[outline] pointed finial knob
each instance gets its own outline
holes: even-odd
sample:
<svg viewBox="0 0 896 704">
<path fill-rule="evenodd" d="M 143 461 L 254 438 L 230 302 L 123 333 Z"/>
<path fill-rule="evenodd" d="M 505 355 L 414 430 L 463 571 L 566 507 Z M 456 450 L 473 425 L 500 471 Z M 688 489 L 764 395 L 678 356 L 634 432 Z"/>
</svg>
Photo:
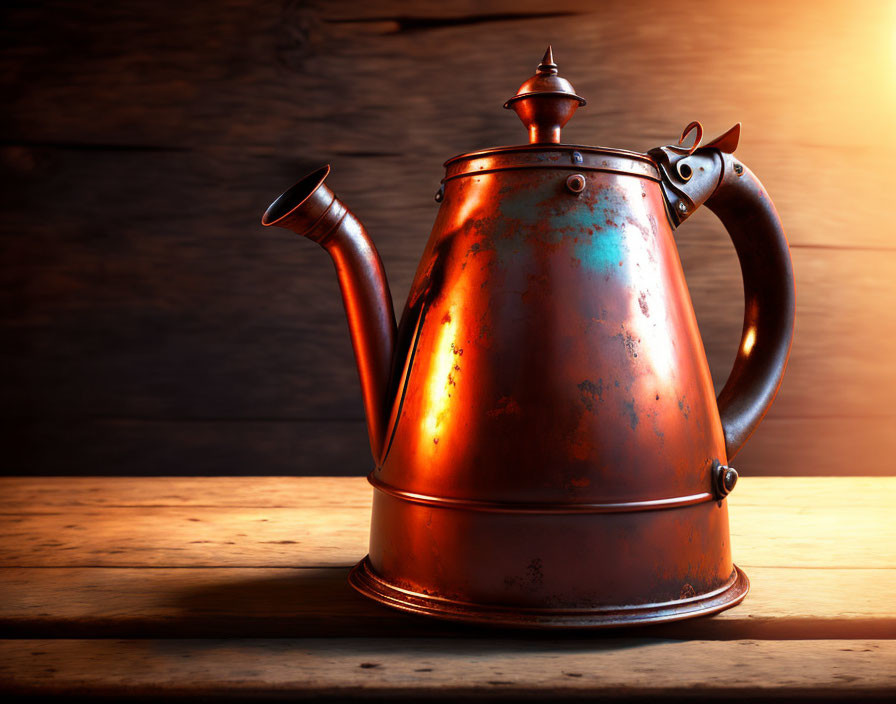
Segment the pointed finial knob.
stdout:
<svg viewBox="0 0 896 704">
<path fill-rule="evenodd" d="M 587 104 L 584 99 L 575 94 L 573 87 L 569 82 L 558 75 L 558 68 L 553 58 L 552 47 L 549 45 L 534 75 L 521 85 L 516 95 L 506 102 L 504 107 L 515 111 L 528 130 L 530 143 L 559 143 L 561 129 L 568 121 L 578 107 Z"/>
<path fill-rule="evenodd" d="M 558 67 L 553 58 L 551 45 L 549 45 L 537 69 L 538 73 L 545 74 L 545 73 L 555 75 L 558 73 Z"/>
</svg>

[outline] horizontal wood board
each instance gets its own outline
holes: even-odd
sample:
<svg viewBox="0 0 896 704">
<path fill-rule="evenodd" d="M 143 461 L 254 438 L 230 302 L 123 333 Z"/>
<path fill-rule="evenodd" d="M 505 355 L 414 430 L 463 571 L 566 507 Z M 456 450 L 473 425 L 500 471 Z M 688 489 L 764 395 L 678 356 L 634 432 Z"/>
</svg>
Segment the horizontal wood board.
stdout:
<svg viewBox="0 0 896 704">
<path fill-rule="evenodd" d="M 201 637 L 404 637 L 487 638 L 516 631 L 460 625 L 418 617 L 386 609 L 357 594 L 347 583 L 349 567 L 207 568 L 104 567 L 103 568 L 0 568 L 0 632 L 7 637 L 79 638 L 90 637 L 132 638 Z M 751 581 L 751 593 L 741 605 L 712 617 L 620 631 L 626 635 L 659 638 L 730 640 L 749 638 L 772 640 L 855 638 L 896 639 L 896 590 L 891 569 L 862 569 L 754 567 L 744 566 Z"/>
<path fill-rule="evenodd" d="M 896 501 L 896 478 L 743 478 L 729 499 L 735 557 L 751 577 L 753 588 L 743 604 L 713 617 L 607 633 L 540 633 L 460 626 L 393 612 L 356 595 L 346 583 L 347 568 L 365 553 L 371 488 L 359 478 L 57 478 L 51 481 L 25 477 L 0 479 L 0 635 L 0 688 L 14 694 L 108 696 L 119 698 L 197 697 L 350 699 L 376 697 L 453 699 L 462 696 L 483 699 L 514 697 L 625 700 L 745 700 L 759 696 L 816 701 L 844 697 L 885 702 L 896 690 L 896 627 L 892 507 Z"/>
<path fill-rule="evenodd" d="M 372 490 L 361 478 L 234 478 L 215 490 L 216 479 L 117 479 L 107 487 L 108 478 L 70 480 L 56 479 L 47 506 L 34 496 L 37 481 L 8 478 L 0 482 L 12 497 L 21 496 L 25 500 L 4 506 L 0 521 L 0 566 L 9 567 L 205 567 L 220 566 L 243 567 L 344 567 L 355 563 L 366 551 Z M 736 561 L 744 567 L 879 568 L 896 567 L 896 523 L 891 518 L 896 499 L 896 478 L 747 478 L 742 479 L 730 499 L 732 544 Z M 218 506 L 216 497 L 225 491 L 231 495 Z M 132 504 L 126 502 L 141 489 L 143 496 Z M 71 495 L 72 504 L 58 503 L 66 493 Z M 115 484 L 123 488 L 122 497 L 116 497 Z"/>
<path fill-rule="evenodd" d="M 419 636 L 431 621 L 395 615 L 353 594 L 346 582 L 347 570 L 366 553 L 371 491 L 365 481 L 356 478 L 58 479 L 42 491 L 39 479 L 0 480 L 0 627 L 22 636 L 163 636 L 166 629 L 193 636 L 375 635 L 379 628 Z M 732 538 L 736 560 L 752 577 L 752 593 L 744 605 L 713 618 L 664 626 L 663 637 L 768 638 L 896 637 L 896 594 L 891 574 L 896 565 L 894 523 L 888 518 L 896 499 L 896 478 L 745 478 L 730 497 Z M 447 627 L 439 632 L 456 635 L 470 632 Z"/>
<path fill-rule="evenodd" d="M 457 701 L 457 697 L 495 698 L 521 695 L 530 698 L 627 698 L 686 697 L 688 701 L 769 697 L 798 697 L 810 700 L 891 696 L 896 686 L 896 642 L 867 640 L 686 642 L 602 639 L 588 641 L 496 639 L 487 641 L 367 638 L 363 639 L 263 640 L 40 640 L 0 641 L 0 682 L 13 691 L 32 694 L 77 693 L 108 695 L 242 697 L 414 697 Z"/>
<path fill-rule="evenodd" d="M 896 389 L 896 316 L 892 315 L 896 252 L 890 213 L 896 94 L 889 77 L 892 20 L 884 3 L 739 3 L 577 2 L 449 1 L 416 6 L 382 0 L 361 3 L 197 2 L 180 9 L 176 23 L 158 3 L 136 0 L 121 4 L 42 2 L 6 8 L 0 28 L 0 85 L 8 106 L 0 116 L 0 283 L 5 293 L 0 302 L 3 474 L 365 474 L 369 463 L 356 373 L 331 265 L 314 245 L 258 226 L 259 215 L 274 196 L 313 166 L 331 161 L 333 187 L 368 226 L 382 253 L 399 311 L 436 211 L 432 199 L 446 158 L 461 151 L 521 141 L 523 129 L 500 105 L 532 71 L 548 41 L 563 73 L 589 101 L 564 131 L 568 141 L 644 150 L 674 140 L 683 125 L 698 117 L 712 136 L 739 120 L 745 124 L 739 155 L 763 179 L 780 211 L 792 244 L 798 291 L 798 318 L 790 368 L 772 414 L 738 460 L 740 470 L 755 475 L 892 474 L 896 421 L 891 401 Z M 701 212 L 676 234 L 717 388 L 724 382 L 739 339 L 742 305 L 737 259 L 713 216 Z"/>
</svg>

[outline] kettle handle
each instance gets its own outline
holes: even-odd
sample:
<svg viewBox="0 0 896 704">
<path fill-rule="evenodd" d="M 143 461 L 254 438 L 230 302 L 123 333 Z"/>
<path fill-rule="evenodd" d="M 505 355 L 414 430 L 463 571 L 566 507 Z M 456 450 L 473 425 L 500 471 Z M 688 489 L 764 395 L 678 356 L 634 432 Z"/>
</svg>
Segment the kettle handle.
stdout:
<svg viewBox="0 0 896 704">
<path fill-rule="evenodd" d="M 731 154 L 720 152 L 722 171 L 718 187 L 705 203 L 724 225 L 734 245 L 741 268 L 744 291 L 744 320 L 741 340 L 733 367 L 717 401 L 725 437 L 727 458 L 732 459 L 746 442 L 766 414 L 780 387 L 792 344 L 795 312 L 795 288 L 790 252 L 783 227 L 775 207 L 758 178 Z"/>
<path fill-rule="evenodd" d="M 659 168 L 671 220 L 676 227 L 702 203 L 715 213 L 725 227 L 734 245 L 741 267 L 745 303 L 742 335 L 734 365 L 717 400 L 729 461 L 736 455 L 762 420 L 779 390 L 792 344 L 795 310 L 794 278 L 789 248 L 781 221 L 775 207 L 759 179 L 733 156 L 741 129 L 738 125 L 703 147 L 698 147 L 702 127 L 692 148 L 676 146 L 662 147 L 650 151 Z M 696 125 L 691 122 L 681 139 Z"/>
</svg>

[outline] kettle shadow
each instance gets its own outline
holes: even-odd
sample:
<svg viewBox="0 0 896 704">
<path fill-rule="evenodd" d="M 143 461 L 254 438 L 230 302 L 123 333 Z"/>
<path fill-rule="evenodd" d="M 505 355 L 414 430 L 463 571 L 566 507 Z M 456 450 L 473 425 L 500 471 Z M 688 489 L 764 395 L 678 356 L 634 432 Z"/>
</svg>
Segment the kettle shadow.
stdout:
<svg viewBox="0 0 896 704">
<path fill-rule="evenodd" d="M 424 630 L 414 616 L 381 607 L 355 592 L 348 583 L 349 567 L 328 568 L 287 568 L 275 570 L 265 569 L 262 577 L 234 579 L 230 570 L 223 570 L 220 579 L 183 589 L 176 594 L 173 605 L 179 610 L 179 619 L 193 636 L 276 637 L 364 637 L 410 633 L 415 631 L 433 633 L 433 624 Z M 434 624 L 436 628 L 452 624 Z"/>
<path fill-rule="evenodd" d="M 526 648 L 547 640 L 559 646 L 616 649 L 636 647 L 632 639 L 677 640 L 712 637 L 705 628 L 694 628 L 700 622 L 708 623 L 713 619 L 693 619 L 686 623 L 605 629 L 560 630 L 526 629 L 458 623 L 403 612 L 380 605 L 357 593 L 348 583 L 349 568 L 284 568 L 271 575 L 272 570 L 264 569 L 264 576 L 234 578 L 234 574 L 245 570 L 222 570 L 206 582 L 181 589 L 171 596 L 170 606 L 177 610 L 176 624 L 168 621 L 168 627 L 182 637 L 302 638 L 311 637 L 376 637 L 401 638 L 439 638 L 443 648 L 452 639 L 463 639 L 469 648 L 469 640 L 502 641 L 503 646 Z"/>
</svg>

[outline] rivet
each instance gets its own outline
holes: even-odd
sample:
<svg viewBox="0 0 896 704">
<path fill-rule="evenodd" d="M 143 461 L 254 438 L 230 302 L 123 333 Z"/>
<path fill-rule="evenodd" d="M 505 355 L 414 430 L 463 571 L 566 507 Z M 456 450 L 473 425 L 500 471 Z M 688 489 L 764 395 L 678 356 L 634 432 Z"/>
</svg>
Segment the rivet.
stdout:
<svg viewBox="0 0 896 704">
<path fill-rule="evenodd" d="M 583 163 L 583 159 L 582 155 L 578 152 L 573 150 L 572 155 L 572 159 L 573 163 L 578 164 L 579 164 Z"/>
<path fill-rule="evenodd" d="M 713 473 L 714 492 L 717 499 L 721 499 L 727 496 L 734 488 L 738 479 L 738 472 L 732 467 L 715 463 L 714 462 Z"/>
<path fill-rule="evenodd" d="M 434 197 L 435 202 L 440 203 L 441 203 L 444 197 L 444 185 L 441 185 Z"/>
<path fill-rule="evenodd" d="M 728 467 L 724 474 L 724 487 L 728 492 L 732 491 L 736 484 L 738 479 L 738 474 L 734 468 Z"/>
<path fill-rule="evenodd" d="M 578 194 L 584 190 L 586 183 L 585 177 L 581 174 L 573 174 L 567 178 L 566 183 L 567 188 L 573 193 Z"/>
<path fill-rule="evenodd" d="M 687 204 L 683 201 L 679 201 L 678 206 L 678 210 L 683 213 L 687 212 Z"/>
</svg>

